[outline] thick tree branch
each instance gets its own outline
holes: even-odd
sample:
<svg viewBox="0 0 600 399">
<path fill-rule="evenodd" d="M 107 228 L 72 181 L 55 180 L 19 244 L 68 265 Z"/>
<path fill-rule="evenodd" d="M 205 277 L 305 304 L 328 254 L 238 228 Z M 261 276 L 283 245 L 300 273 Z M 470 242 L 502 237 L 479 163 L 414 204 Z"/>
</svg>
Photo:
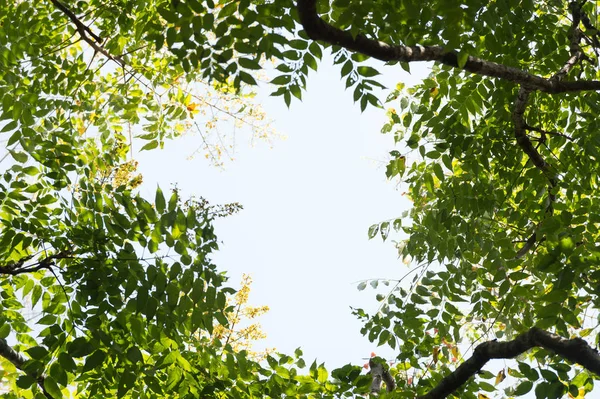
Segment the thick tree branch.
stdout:
<svg viewBox="0 0 600 399">
<path fill-rule="evenodd" d="M 44 376 L 33 375 L 32 373 L 26 371 L 24 366 L 27 361 L 9 345 L 5 339 L 0 338 L 0 356 L 1 356 L 10 362 L 19 370 L 23 371 L 28 375 L 36 380 L 42 391 L 46 397 L 50 399 L 54 399 L 44 388 Z"/>
<path fill-rule="evenodd" d="M 505 359 L 514 358 L 535 347 L 540 347 L 552 351 L 557 355 L 573 363 L 577 363 L 595 374 L 600 375 L 600 355 L 586 341 L 580 338 L 567 339 L 537 328 L 533 328 L 518 336 L 512 341 L 504 342 L 490 341 L 482 343 L 475 348 L 473 356 L 460 365 L 454 372 L 447 376 L 432 390 L 417 399 L 442 399 L 454 392 L 482 369 L 487 362 L 492 359 Z"/>
<path fill-rule="evenodd" d="M 97 35 L 86 25 L 67 7 L 58 0 L 50 0 L 53 5 L 67 16 L 75 26 L 82 40 L 89 44 L 95 51 L 118 63 L 122 66 L 126 65 L 120 56 L 113 56 L 102 45 L 103 40 Z"/>
<path fill-rule="evenodd" d="M 582 3 L 579 7 L 579 17 L 584 26 L 589 32 L 588 41 L 596 48 L 600 48 L 600 41 L 599 39 L 600 35 L 597 28 L 592 24 L 589 18 L 586 14 L 581 11 Z"/>
<path fill-rule="evenodd" d="M 302 26 L 309 37 L 314 40 L 319 40 L 370 56 L 383 61 L 413 62 L 420 61 L 433 61 L 479 75 L 502 79 L 526 86 L 531 89 L 549 93 L 558 93 L 590 90 L 595 91 L 600 90 L 600 81 L 575 81 L 565 82 L 558 79 L 546 78 L 528 73 L 520 69 L 469 56 L 464 66 L 460 67 L 458 61 L 458 53 L 454 51 L 449 51 L 439 46 L 418 46 L 392 45 L 373 39 L 368 38 L 361 34 L 354 36 L 348 31 L 341 30 L 324 21 L 317 13 L 316 0 L 297 0 L 297 8 Z"/>
<path fill-rule="evenodd" d="M 545 214 L 553 214 L 553 205 L 556 200 L 556 195 L 552 192 L 558 183 L 555 175 L 551 170 L 550 166 L 544 159 L 534 146 L 526 133 L 527 129 L 545 133 L 543 130 L 534 128 L 527 124 L 524 115 L 527 107 L 528 97 L 533 90 L 530 86 L 521 85 L 515 104 L 512 116 L 514 127 L 514 134 L 518 144 L 536 167 L 542 171 L 547 178 L 549 183 L 549 194 Z M 571 56 L 559 71 L 554 74 L 549 80 L 553 82 L 559 82 L 563 80 L 576 64 L 587 58 L 580 45 L 583 35 L 579 27 L 582 15 L 581 6 L 577 1 L 572 1 L 569 5 L 572 16 L 572 25 L 569 33 L 570 43 L 570 50 Z M 516 256 L 517 259 L 521 258 L 532 248 L 538 240 L 536 230 L 528 239 L 526 243 L 518 252 Z"/>
<path fill-rule="evenodd" d="M 569 141 L 573 141 L 573 139 L 571 136 L 561 133 L 553 131 L 547 131 L 533 126 L 527 125 L 525 125 L 525 129 L 529 131 L 533 131 L 539 133 L 540 133 L 543 138 L 540 139 L 541 142 L 545 141 L 545 136 L 550 136 L 563 137 Z"/>
<path fill-rule="evenodd" d="M 517 143 L 526 154 L 535 166 L 544 172 L 548 172 L 549 166 L 541 155 L 534 146 L 530 139 L 526 135 L 527 125 L 525 121 L 524 115 L 527 108 L 527 104 L 531 91 L 530 89 L 522 86 L 519 90 L 512 115 L 514 126 L 514 133 Z"/>
<path fill-rule="evenodd" d="M 30 260 L 32 256 L 25 257 L 14 263 L 9 264 L 5 265 L 0 265 L 0 274 L 15 275 L 34 272 L 43 269 L 48 269 L 55 264 L 55 260 L 59 259 L 63 259 L 69 257 L 71 253 L 65 252 L 61 252 L 48 256 L 33 264 L 25 266 L 25 263 Z"/>
<path fill-rule="evenodd" d="M 516 259 L 520 259 L 524 256 L 533 248 L 537 241 L 537 233 L 535 230 L 532 235 L 526 240 L 524 246 L 520 248 L 515 257 Z M 540 243 L 544 241 L 545 241 L 545 237 L 542 237 L 539 241 Z M 537 231 L 537 226 L 536 229 Z"/>
</svg>

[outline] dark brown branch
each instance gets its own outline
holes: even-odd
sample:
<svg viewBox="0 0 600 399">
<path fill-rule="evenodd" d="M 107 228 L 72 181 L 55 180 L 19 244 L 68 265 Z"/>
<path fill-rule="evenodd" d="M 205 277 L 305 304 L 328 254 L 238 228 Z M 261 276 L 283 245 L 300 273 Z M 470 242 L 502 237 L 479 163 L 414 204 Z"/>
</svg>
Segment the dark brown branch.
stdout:
<svg viewBox="0 0 600 399">
<path fill-rule="evenodd" d="M 51 0 L 55 7 L 64 13 L 75 25 L 78 31 L 83 33 L 85 35 L 89 34 L 97 43 L 101 43 L 102 39 L 97 35 L 87 26 L 68 8 L 59 1 L 57 0 Z"/>
<path fill-rule="evenodd" d="M 118 63 L 123 67 L 125 64 L 121 57 L 111 55 L 102 45 L 103 40 L 91 30 L 91 28 L 86 25 L 67 7 L 58 0 L 50 0 L 55 7 L 64 13 L 75 26 L 82 40 L 89 44 L 95 51 Z"/>
<path fill-rule="evenodd" d="M 525 242 L 524 246 L 520 248 L 515 257 L 517 259 L 519 259 L 526 255 L 534 246 L 537 242 L 542 243 L 541 242 L 545 241 L 545 237 L 540 238 L 540 239 L 541 240 L 537 241 L 537 233 L 535 230 L 534 232 Z M 536 229 L 537 231 L 537 226 Z"/>
<path fill-rule="evenodd" d="M 580 5 L 579 8 L 579 17 L 585 28 L 590 31 L 591 37 L 589 37 L 589 41 L 595 48 L 600 48 L 600 42 L 599 37 L 598 30 L 591 22 L 589 18 L 586 14 L 582 12 Z"/>
<path fill-rule="evenodd" d="M 442 399 L 454 392 L 480 371 L 487 362 L 493 359 L 507 359 L 514 358 L 535 347 L 540 347 L 552 351 L 557 355 L 573 363 L 577 363 L 595 374 L 600 375 L 600 355 L 586 341 L 580 338 L 567 339 L 537 328 L 533 328 L 518 336 L 512 341 L 504 342 L 490 341 L 482 343 L 475 348 L 473 356 L 460 365 L 454 372 L 447 376 L 432 390 L 417 399 Z"/>
<path fill-rule="evenodd" d="M 28 375 L 36 380 L 42 391 L 46 397 L 50 399 L 54 399 L 44 388 L 44 375 L 35 375 L 31 373 L 26 371 L 24 366 L 27 361 L 9 345 L 5 339 L 0 338 L 0 356 L 1 356 L 10 362 L 18 369 L 24 372 Z"/>
<path fill-rule="evenodd" d="M 526 123 L 524 115 L 527 107 L 527 102 L 530 94 L 534 89 L 529 86 L 521 85 L 518 94 L 512 116 L 514 125 L 514 133 L 517 143 L 528 156 L 534 165 L 542 171 L 549 181 L 549 196 L 545 214 L 553 214 L 553 204 L 556 200 L 556 195 L 552 192 L 558 183 L 556 177 L 548 164 L 534 146 L 526 133 L 527 130 L 533 130 L 542 133 L 542 138 L 540 142 L 545 138 L 546 132 L 540 129 L 534 128 Z M 571 56 L 565 63 L 562 68 L 548 80 L 558 83 L 562 81 L 573 68 L 577 64 L 585 59 L 589 60 L 581 48 L 581 42 L 583 35 L 579 27 L 582 15 L 581 6 L 577 1 L 572 1 L 569 5 L 572 15 L 572 25 L 569 33 L 570 43 L 570 52 Z M 537 233 L 534 231 L 525 244 L 517 253 L 516 258 L 521 258 L 535 245 L 537 238 Z"/>
<path fill-rule="evenodd" d="M 534 146 L 530 139 L 526 136 L 526 129 L 527 125 L 524 118 L 524 114 L 526 110 L 529 97 L 531 93 L 531 90 L 522 86 L 519 90 L 512 115 L 514 126 L 514 135 L 517 143 L 526 154 L 535 166 L 544 172 L 548 172 L 549 166 L 541 155 Z"/>
<path fill-rule="evenodd" d="M 454 51 L 449 51 L 439 46 L 418 46 L 392 45 L 373 39 L 368 38 L 361 34 L 354 36 L 348 31 L 341 30 L 324 21 L 317 13 L 316 0 L 297 0 L 297 8 L 302 26 L 309 37 L 314 40 L 319 40 L 370 56 L 383 61 L 413 62 L 422 61 L 433 61 L 479 75 L 502 79 L 526 86 L 531 89 L 549 93 L 557 93 L 589 90 L 594 91 L 600 90 L 600 81 L 576 81 L 564 82 L 559 79 L 549 79 L 534 75 L 520 69 L 469 56 L 464 66 L 460 67 L 458 61 L 458 53 Z"/>
<path fill-rule="evenodd" d="M 15 275 L 34 272 L 43 269 L 50 269 L 55 263 L 54 261 L 57 259 L 63 259 L 68 257 L 71 255 L 67 252 L 60 252 L 53 255 L 48 256 L 40 261 L 25 267 L 25 263 L 33 257 L 31 256 L 25 257 L 14 263 L 6 265 L 0 265 L 0 274 Z"/>
<path fill-rule="evenodd" d="M 563 137 L 569 141 L 573 141 L 573 138 L 568 135 L 561 133 L 552 131 L 548 131 L 532 126 L 526 124 L 525 126 L 524 126 L 526 130 L 540 133 L 543 136 L 548 136 L 546 135 L 552 136 Z"/>
</svg>

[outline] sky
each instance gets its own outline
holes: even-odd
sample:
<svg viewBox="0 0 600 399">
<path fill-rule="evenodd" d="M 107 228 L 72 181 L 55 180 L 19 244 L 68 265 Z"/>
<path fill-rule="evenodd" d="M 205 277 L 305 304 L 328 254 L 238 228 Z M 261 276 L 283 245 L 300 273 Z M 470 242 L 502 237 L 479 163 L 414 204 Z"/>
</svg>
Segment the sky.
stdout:
<svg viewBox="0 0 600 399">
<path fill-rule="evenodd" d="M 167 142 L 164 149 L 138 153 L 135 157 L 144 178 L 140 193 L 147 198 L 153 198 L 156 185 L 166 189 L 176 182 L 184 198 L 190 195 L 203 196 L 213 204 L 239 202 L 245 207 L 241 213 L 216 221 L 216 233 L 222 243 L 213 260 L 220 270 L 226 270 L 234 287 L 243 273 L 249 273 L 254 280 L 250 298 L 250 305 L 269 305 L 270 311 L 259 320 L 268 338 L 255 348 L 274 347 L 280 352 L 289 354 L 301 346 L 307 361 L 325 362 L 330 369 L 349 363 L 362 365 L 372 352 L 393 359 L 392 351 L 379 348 L 360 334 L 361 323 L 351 314 L 351 306 L 375 312 L 379 305 L 371 288 L 359 293 L 356 285 L 362 280 L 376 278 L 399 279 L 409 270 L 398 257 L 395 247 L 390 241 L 383 243 L 380 238 L 368 240 L 367 230 L 370 225 L 398 216 L 411 205 L 401 194 L 398 183 L 385 179 L 385 167 L 389 151 L 394 149 L 393 137 L 379 132 L 386 120 L 385 110 L 372 108 L 361 113 L 359 105 L 353 103 L 351 90 L 345 91 L 338 68 L 331 65 L 331 59 L 324 59 L 317 72 L 311 75 L 302 102 L 293 101 L 289 110 L 281 97 L 269 97 L 266 85 L 260 88 L 257 98 L 274 122 L 273 126 L 288 139 L 275 141 L 273 147 L 258 144 L 255 148 L 239 145 L 235 160 L 226 164 L 224 170 L 213 167 L 202 157 L 188 159 L 194 149 L 201 145 L 200 136 L 190 135 Z M 414 66 L 411 76 L 398 66 L 385 68 L 382 82 L 392 89 L 399 80 L 410 86 L 416 83 L 427 74 L 427 66 Z"/>
</svg>

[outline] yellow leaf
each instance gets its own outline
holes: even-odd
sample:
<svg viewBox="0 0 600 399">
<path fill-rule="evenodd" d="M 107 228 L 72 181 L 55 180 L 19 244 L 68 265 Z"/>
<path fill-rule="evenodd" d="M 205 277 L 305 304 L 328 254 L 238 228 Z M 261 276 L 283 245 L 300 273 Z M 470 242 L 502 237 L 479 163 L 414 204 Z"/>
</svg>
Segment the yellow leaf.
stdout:
<svg viewBox="0 0 600 399">
<path fill-rule="evenodd" d="M 506 377 L 505 371 L 503 368 L 497 375 L 495 381 L 495 385 L 497 385 L 503 381 Z"/>
<path fill-rule="evenodd" d="M 583 388 L 579 388 L 578 392 L 578 396 L 576 397 L 569 393 L 568 397 L 571 399 L 584 399 L 585 397 L 585 389 Z"/>
<path fill-rule="evenodd" d="M 586 329 L 581 330 L 580 335 L 579 333 L 580 337 L 585 337 L 589 335 L 590 335 L 590 333 L 594 330 L 590 328 Z"/>
<path fill-rule="evenodd" d="M 197 109 L 199 105 L 200 104 L 195 103 L 191 103 L 186 106 L 187 110 L 193 113 L 198 113 Z"/>
<path fill-rule="evenodd" d="M 459 357 L 458 347 L 457 346 L 453 346 L 451 350 L 452 355 L 453 357 L 453 361 L 456 361 Z"/>
<path fill-rule="evenodd" d="M 478 399 L 490 399 L 487 395 L 480 393 L 478 395 Z"/>
</svg>

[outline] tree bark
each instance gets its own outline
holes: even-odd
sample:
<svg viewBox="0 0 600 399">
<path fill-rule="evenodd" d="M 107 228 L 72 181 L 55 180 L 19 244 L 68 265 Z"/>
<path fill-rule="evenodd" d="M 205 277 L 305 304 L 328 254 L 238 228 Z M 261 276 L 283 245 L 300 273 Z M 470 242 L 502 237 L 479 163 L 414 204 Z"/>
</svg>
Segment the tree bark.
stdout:
<svg viewBox="0 0 600 399">
<path fill-rule="evenodd" d="M 600 90 L 600 81 L 592 80 L 566 81 L 538 76 L 517 68 L 485 60 L 477 57 L 469 56 L 464 65 L 459 65 L 457 51 L 447 50 L 440 46 L 419 46 L 391 45 L 365 36 L 361 34 L 353 36 L 349 31 L 345 31 L 333 26 L 322 19 L 317 12 L 317 0 L 297 0 L 297 8 L 301 24 L 309 37 L 314 40 L 318 40 L 364 54 L 383 61 L 415 62 L 420 61 L 433 61 L 479 75 L 497 78 L 526 86 L 531 90 L 536 90 L 549 93 L 557 93 Z"/>
</svg>

